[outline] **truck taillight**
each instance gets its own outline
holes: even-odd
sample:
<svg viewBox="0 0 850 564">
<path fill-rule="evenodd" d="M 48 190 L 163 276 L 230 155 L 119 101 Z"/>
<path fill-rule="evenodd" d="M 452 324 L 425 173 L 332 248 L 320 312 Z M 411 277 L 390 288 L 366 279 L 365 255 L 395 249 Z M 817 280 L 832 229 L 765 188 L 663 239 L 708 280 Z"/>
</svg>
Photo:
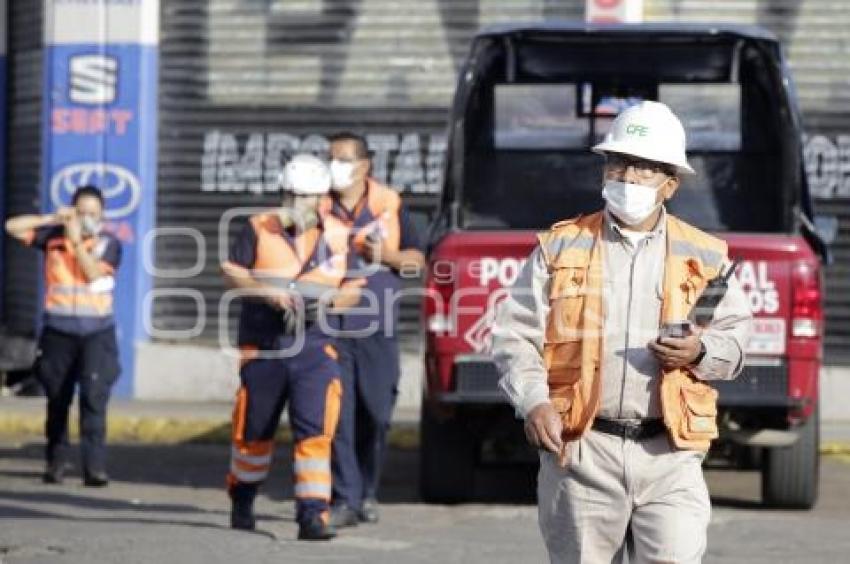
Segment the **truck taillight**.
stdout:
<svg viewBox="0 0 850 564">
<path fill-rule="evenodd" d="M 454 263 L 443 261 L 436 261 L 432 266 L 426 285 L 427 293 L 423 301 L 424 314 L 427 332 L 441 334 L 450 333 L 453 328 L 453 319 L 450 306 L 455 285 L 455 272 Z"/>
<path fill-rule="evenodd" d="M 818 269 L 810 263 L 801 261 L 794 265 L 792 271 L 792 302 L 791 317 L 792 329 L 791 333 L 792 337 L 807 338 L 815 338 L 820 336 L 823 316 L 822 299 Z"/>
</svg>

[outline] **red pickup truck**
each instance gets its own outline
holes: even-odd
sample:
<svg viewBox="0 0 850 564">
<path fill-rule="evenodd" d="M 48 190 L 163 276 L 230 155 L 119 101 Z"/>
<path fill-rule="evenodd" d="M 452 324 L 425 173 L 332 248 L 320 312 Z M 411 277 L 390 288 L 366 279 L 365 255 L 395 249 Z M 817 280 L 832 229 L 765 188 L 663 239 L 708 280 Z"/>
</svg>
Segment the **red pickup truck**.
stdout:
<svg viewBox="0 0 850 564">
<path fill-rule="evenodd" d="M 487 469 L 525 458 L 516 451 L 524 442 L 522 424 L 497 388 L 499 376 L 489 347 L 494 308 L 518 274 L 535 241 L 534 233 L 561 219 L 601 209 L 602 159 L 589 149 L 603 137 L 617 112 L 643 99 L 665 102 L 682 119 L 688 134 L 689 159 L 698 174 L 686 177 L 668 209 L 675 215 L 728 241 L 731 256 L 743 260 L 736 274 L 749 299 L 756 320 L 743 371 L 735 381 L 718 382 L 721 436 L 709 457 L 761 468 L 763 502 L 776 506 L 808 508 L 816 502 L 818 483 L 818 380 L 822 357 L 823 303 L 822 263 L 828 259 L 828 247 L 816 228 L 802 160 L 802 126 L 790 75 L 778 40 L 762 28 L 671 24 L 610 26 L 547 22 L 539 25 L 494 27 L 476 36 L 458 84 L 449 125 L 449 141 L 441 206 L 431 230 L 427 295 L 422 309 L 427 333 L 426 378 L 421 425 L 421 495 L 426 501 L 455 502 L 473 499 Z"/>
</svg>

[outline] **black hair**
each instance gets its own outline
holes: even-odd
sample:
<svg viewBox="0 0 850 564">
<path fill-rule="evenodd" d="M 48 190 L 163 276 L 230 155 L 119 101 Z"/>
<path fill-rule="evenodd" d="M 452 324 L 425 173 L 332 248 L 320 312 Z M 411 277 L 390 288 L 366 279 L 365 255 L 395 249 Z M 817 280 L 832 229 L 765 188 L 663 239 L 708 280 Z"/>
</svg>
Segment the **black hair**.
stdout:
<svg viewBox="0 0 850 564">
<path fill-rule="evenodd" d="M 330 143 L 346 141 L 354 142 L 356 146 L 356 155 L 358 159 L 369 159 L 370 157 L 367 140 L 363 135 L 349 131 L 340 131 L 329 136 Z"/>
<path fill-rule="evenodd" d="M 80 198 L 88 196 L 96 198 L 99 202 L 102 208 L 104 207 L 104 198 L 101 190 L 93 185 L 85 185 L 77 187 L 72 197 L 71 205 L 76 205 Z"/>
</svg>

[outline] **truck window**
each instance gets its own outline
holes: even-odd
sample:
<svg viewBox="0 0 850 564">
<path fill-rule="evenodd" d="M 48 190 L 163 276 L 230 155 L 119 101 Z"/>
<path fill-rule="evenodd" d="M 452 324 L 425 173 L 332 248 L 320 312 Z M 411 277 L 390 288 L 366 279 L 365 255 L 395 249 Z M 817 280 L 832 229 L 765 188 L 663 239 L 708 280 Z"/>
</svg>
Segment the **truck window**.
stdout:
<svg viewBox="0 0 850 564">
<path fill-rule="evenodd" d="M 576 105 L 577 101 L 575 84 L 554 84 L 552 85 L 506 85 L 498 86 L 495 91 L 495 131 L 494 144 L 497 149 L 574 149 L 586 147 L 589 130 L 589 121 L 577 116 Z"/>
<path fill-rule="evenodd" d="M 679 192 L 670 203 L 669 210 L 689 222 L 709 231 L 768 232 L 781 231 L 784 219 L 778 208 L 778 194 L 772 193 L 775 181 L 772 163 L 777 157 L 768 141 L 772 127 L 761 127 L 759 121 L 770 117 L 753 110 L 750 124 L 742 121 L 742 86 L 734 83 L 683 83 L 624 85 L 576 83 L 551 84 L 496 84 L 492 94 L 492 135 L 479 134 L 471 140 L 466 160 L 462 207 L 462 226 L 467 229 L 540 229 L 566 217 L 597 210 L 602 206 L 601 191 L 603 158 L 590 152 L 590 148 L 601 140 L 617 112 L 644 99 L 655 99 L 668 104 L 684 123 L 689 138 L 689 158 L 697 176 L 684 175 Z"/>
<path fill-rule="evenodd" d="M 658 100 L 668 105 L 684 124 L 688 138 L 688 147 L 690 152 L 711 151 L 741 151 L 741 93 L 740 86 L 736 84 L 661 84 L 658 90 Z"/>
</svg>

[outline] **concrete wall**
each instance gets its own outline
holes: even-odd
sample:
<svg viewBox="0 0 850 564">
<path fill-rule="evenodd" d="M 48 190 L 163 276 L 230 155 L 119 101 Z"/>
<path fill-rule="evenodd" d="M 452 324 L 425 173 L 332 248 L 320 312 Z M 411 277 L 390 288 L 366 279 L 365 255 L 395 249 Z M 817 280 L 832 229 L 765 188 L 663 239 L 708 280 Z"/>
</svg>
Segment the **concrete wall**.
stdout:
<svg viewBox="0 0 850 564">
<path fill-rule="evenodd" d="M 228 357 L 218 349 L 209 347 L 148 343 L 138 345 L 136 352 L 136 376 L 134 396 L 139 399 L 193 401 L 208 401 L 231 400 L 238 386 L 236 359 Z M 821 373 L 821 416 L 823 420 L 850 420 L 850 367 L 824 367 Z M 418 409 L 420 405 L 423 376 L 422 352 L 418 343 L 408 342 L 402 345 L 402 373 L 399 389 L 398 407 L 402 409 Z"/>
<path fill-rule="evenodd" d="M 152 400 L 205 401 L 232 400 L 238 386 L 237 359 L 221 352 L 218 348 L 189 345 L 178 345 L 155 343 L 139 343 L 136 348 L 135 384 L 134 397 L 138 399 Z M 423 371 L 421 355 L 413 344 L 404 344 L 402 356 L 402 375 L 399 387 L 398 408 L 418 409 L 421 398 Z"/>
<path fill-rule="evenodd" d="M 821 374 L 820 388 L 821 406 L 821 420 L 850 420 L 850 384 L 850 368 L 842 366 L 823 367 Z"/>
</svg>

